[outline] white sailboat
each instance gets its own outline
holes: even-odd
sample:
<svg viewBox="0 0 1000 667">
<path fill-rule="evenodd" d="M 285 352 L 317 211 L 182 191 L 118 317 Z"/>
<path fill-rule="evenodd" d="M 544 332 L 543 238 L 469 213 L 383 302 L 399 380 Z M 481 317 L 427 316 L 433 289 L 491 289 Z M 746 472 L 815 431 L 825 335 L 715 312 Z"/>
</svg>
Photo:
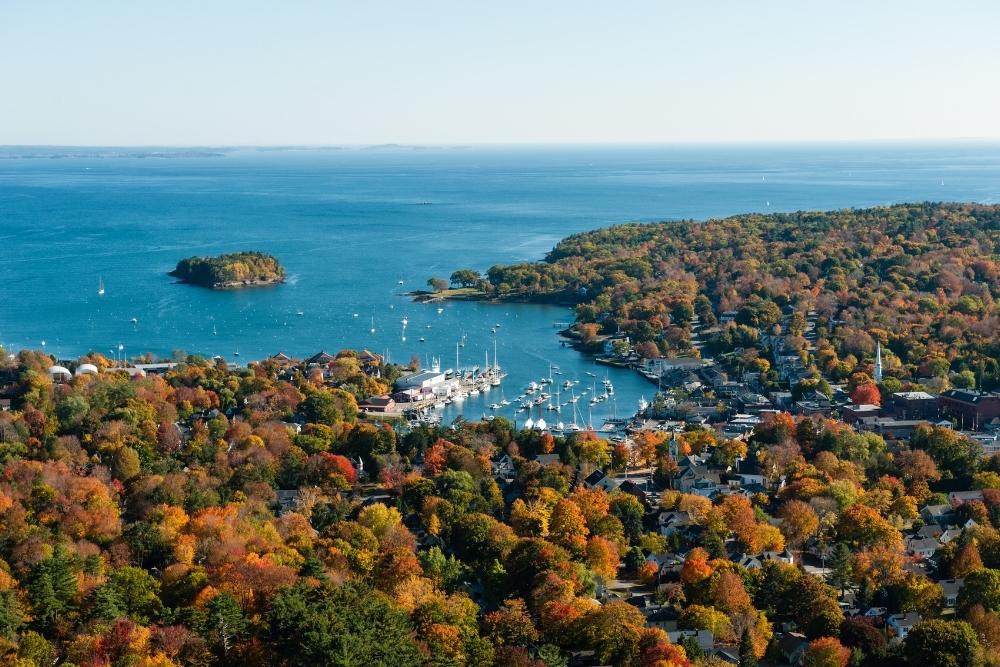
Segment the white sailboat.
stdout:
<svg viewBox="0 0 1000 667">
<path fill-rule="evenodd" d="M 491 386 L 500 386 L 501 384 L 502 376 L 501 369 L 498 362 L 497 345 L 497 341 L 495 329 L 494 330 L 494 347 L 493 372 L 490 381 Z M 487 362 L 487 368 L 489 368 L 488 360 Z"/>
<path fill-rule="evenodd" d="M 99 277 L 99 282 L 98 295 L 102 297 L 105 293 L 105 287 L 103 281 L 103 279 Z"/>
</svg>

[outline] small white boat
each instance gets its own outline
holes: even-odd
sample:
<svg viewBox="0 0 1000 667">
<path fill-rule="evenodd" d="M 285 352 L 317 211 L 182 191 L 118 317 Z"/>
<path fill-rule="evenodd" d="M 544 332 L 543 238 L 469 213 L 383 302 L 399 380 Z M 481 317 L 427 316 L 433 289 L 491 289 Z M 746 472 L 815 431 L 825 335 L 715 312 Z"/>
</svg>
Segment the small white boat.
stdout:
<svg viewBox="0 0 1000 667">
<path fill-rule="evenodd" d="M 441 314 L 444 312 L 444 308 L 442 307 L 438 307 L 437 309 L 437 313 L 440 314 Z"/>
<path fill-rule="evenodd" d="M 304 311 L 300 310 L 299 309 L 296 313 L 297 316 L 304 316 Z"/>
<path fill-rule="evenodd" d="M 102 278 L 99 278 L 99 282 L 98 295 L 102 297 L 105 293 L 105 289 L 104 285 L 103 280 Z"/>
<path fill-rule="evenodd" d="M 493 410 L 497 410 L 501 408 L 500 404 L 494 403 L 489 406 L 489 409 Z"/>
<path fill-rule="evenodd" d="M 404 328 L 408 326 L 408 318 L 404 316 L 401 321 L 401 323 Z"/>
</svg>

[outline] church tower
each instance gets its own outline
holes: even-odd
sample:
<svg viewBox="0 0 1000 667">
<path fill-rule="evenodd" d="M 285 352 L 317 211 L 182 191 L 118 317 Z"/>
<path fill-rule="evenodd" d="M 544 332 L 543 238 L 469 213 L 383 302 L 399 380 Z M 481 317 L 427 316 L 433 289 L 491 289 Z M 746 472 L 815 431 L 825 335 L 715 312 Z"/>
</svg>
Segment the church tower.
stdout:
<svg viewBox="0 0 1000 667">
<path fill-rule="evenodd" d="M 883 377 L 883 371 L 881 351 L 881 345 L 878 341 L 874 369 L 874 379 L 876 383 L 881 382 Z"/>
</svg>

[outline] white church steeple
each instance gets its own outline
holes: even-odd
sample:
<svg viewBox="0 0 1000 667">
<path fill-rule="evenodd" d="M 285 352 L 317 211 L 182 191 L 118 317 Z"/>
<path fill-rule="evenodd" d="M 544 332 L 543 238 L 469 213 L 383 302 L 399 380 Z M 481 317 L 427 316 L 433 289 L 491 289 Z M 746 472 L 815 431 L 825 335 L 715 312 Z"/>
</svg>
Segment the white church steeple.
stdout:
<svg viewBox="0 0 1000 667">
<path fill-rule="evenodd" d="M 874 368 L 874 379 L 877 383 L 882 381 L 883 375 L 883 370 L 881 350 L 881 345 L 878 341 L 877 346 Z"/>
</svg>

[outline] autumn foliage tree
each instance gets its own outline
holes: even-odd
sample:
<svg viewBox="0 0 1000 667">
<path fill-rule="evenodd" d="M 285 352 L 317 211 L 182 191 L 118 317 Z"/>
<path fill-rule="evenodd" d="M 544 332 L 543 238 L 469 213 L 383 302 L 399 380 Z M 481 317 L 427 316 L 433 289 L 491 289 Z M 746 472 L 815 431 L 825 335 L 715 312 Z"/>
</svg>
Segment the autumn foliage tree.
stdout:
<svg viewBox="0 0 1000 667">
<path fill-rule="evenodd" d="M 835 637 L 824 637 L 811 641 L 802 662 L 804 667 L 846 667 L 850 659 L 850 650 L 841 644 Z"/>
</svg>

